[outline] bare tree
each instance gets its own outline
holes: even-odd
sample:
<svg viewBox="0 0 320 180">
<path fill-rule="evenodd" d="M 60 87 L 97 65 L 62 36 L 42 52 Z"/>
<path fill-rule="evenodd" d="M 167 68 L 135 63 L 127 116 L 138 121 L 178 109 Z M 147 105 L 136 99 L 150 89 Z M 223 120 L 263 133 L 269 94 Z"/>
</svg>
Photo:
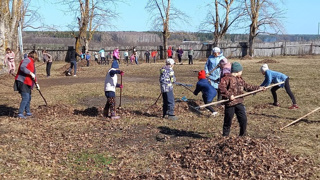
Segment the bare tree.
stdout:
<svg viewBox="0 0 320 180">
<path fill-rule="evenodd" d="M 82 49 L 82 46 L 85 46 L 85 49 L 88 50 L 89 44 L 92 39 L 93 35 L 99 28 L 104 27 L 110 27 L 111 22 L 110 19 L 118 18 L 118 14 L 114 10 L 115 3 L 120 1 L 112 0 L 68 0 L 66 1 L 61 1 L 58 3 L 67 4 L 72 13 L 74 13 L 77 20 L 78 29 L 78 33 L 73 32 L 73 36 L 74 36 L 76 40 L 75 44 L 75 48 L 79 53 Z M 74 27 L 72 24 L 70 27 Z"/>
<path fill-rule="evenodd" d="M 9 47 L 17 52 L 18 48 L 18 40 L 17 36 L 19 21 L 21 20 L 22 14 L 23 0 L 0 0 L 1 3 L 0 10 L 0 57 L 3 57 L 5 53 L 5 48 Z"/>
<path fill-rule="evenodd" d="M 187 15 L 178 9 L 173 6 L 172 7 L 171 0 L 149 0 L 145 8 L 150 14 L 151 19 L 150 19 L 153 24 L 153 29 L 157 31 L 161 29 L 163 41 L 164 58 L 167 58 L 167 53 L 165 53 L 165 52 L 167 48 L 167 43 L 171 33 L 169 32 L 173 31 L 174 27 L 174 26 L 178 26 L 179 23 L 177 21 L 178 19 L 181 23 L 186 22 Z"/>
<path fill-rule="evenodd" d="M 256 37 L 260 34 L 272 34 L 270 33 L 276 34 L 284 31 L 284 29 L 281 22 L 280 21 L 283 17 L 284 11 L 278 8 L 277 4 L 278 0 L 245 0 L 246 11 L 251 21 L 250 27 L 248 44 L 249 46 L 249 55 L 253 57 L 254 55 L 254 41 Z"/>
<path fill-rule="evenodd" d="M 202 24 L 201 22 L 201 27 L 204 28 L 214 29 L 213 33 L 214 37 L 214 41 L 213 44 L 214 46 L 218 46 L 220 42 L 220 41 L 225 35 L 228 31 L 232 25 L 236 24 L 238 20 L 245 15 L 244 7 L 241 5 L 243 4 L 236 0 L 214 0 L 214 6 L 210 5 L 209 4 L 210 9 L 214 9 L 215 10 L 210 10 L 207 15 L 206 19 Z M 204 29 L 200 29 L 200 31 L 209 31 Z"/>
</svg>

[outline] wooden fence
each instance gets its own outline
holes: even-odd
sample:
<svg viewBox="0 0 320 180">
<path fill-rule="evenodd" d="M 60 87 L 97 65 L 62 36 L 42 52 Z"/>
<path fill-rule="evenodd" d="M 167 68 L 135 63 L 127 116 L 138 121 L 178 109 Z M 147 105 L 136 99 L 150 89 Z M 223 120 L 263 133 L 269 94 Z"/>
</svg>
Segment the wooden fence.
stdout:
<svg viewBox="0 0 320 180">
<path fill-rule="evenodd" d="M 286 42 L 264 43 L 255 43 L 254 52 L 254 57 L 263 57 L 286 56 L 309 55 L 320 55 L 320 41 L 312 42 Z M 211 44 L 190 42 L 191 43 L 185 42 L 179 46 L 184 50 L 183 59 L 188 59 L 188 51 L 191 47 L 194 51 L 193 59 L 200 59 L 207 58 L 211 53 L 213 47 Z M 50 47 L 33 45 L 24 45 L 24 52 L 28 52 L 32 50 L 39 50 L 39 56 L 41 59 L 42 55 L 41 50 L 46 49 L 53 57 L 53 61 L 68 61 L 67 55 L 68 47 L 59 47 L 55 46 L 54 48 Z M 229 43 L 221 44 L 220 48 L 221 48 L 223 52 L 225 57 L 233 57 L 240 58 L 246 56 L 248 51 L 248 46 L 246 42 L 241 42 L 239 43 Z M 163 54 L 159 51 L 163 49 L 162 46 L 136 46 L 135 49 L 137 50 L 140 60 L 145 60 L 144 54 L 146 50 L 152 51 L 151 50 L 155 49 L 159 52 L 157 59 L 163 59 Z M 133 47 L 123 46 L 119 46 L 121 56 L 127 48 L 130 56 Z M 103 47 L 106 52 L 111 52 L 115 47 L 110 46 L 108 47 Z M 97 52 L 101 49 L 89 49 L 93 59 L 93 52 Z M 167 45 L 172 47 L 174 51 L 178 48 L 178 46 L 172 45 Z"/>
</svg>

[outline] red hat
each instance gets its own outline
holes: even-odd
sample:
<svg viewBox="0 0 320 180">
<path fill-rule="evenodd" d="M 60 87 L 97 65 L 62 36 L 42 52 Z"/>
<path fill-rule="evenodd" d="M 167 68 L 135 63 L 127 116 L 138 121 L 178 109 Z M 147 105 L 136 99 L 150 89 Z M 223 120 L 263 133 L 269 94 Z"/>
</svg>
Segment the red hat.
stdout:
<svg viewBox="0 0 320 180">
<path fill-rule="evenodd" d="M 199 71 L 198 76 L 199 81 L 201 79 L 205 79 L 206 78 L 206 74 L 204 70 L 200 70 L 202 71 Z"/>
</svg>

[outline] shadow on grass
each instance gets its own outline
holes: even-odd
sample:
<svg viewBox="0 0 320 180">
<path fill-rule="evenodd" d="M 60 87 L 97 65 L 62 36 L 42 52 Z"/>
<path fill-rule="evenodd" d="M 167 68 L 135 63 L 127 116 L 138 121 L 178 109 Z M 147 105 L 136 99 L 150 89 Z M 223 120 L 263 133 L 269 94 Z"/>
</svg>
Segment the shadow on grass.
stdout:
<svg viewBox="0 0 320 180">
<path fill-rule="evenodd" d="M 151 114 L 147 112 L 137 111 L 139 110 L 136 110 L 132 111 L 133 114 L 145 116 L 150 117 L 157 117 L 159 116 L 155 114 Z"/>
<path fill-rule="evenodd" d="M 313 121 L 306 119 L 301 119 L 300 121 L 304 122 L 308 124 L 320 123 L 320 121 Z"/>
<path fill-rule="evenodd" d="M 88 108 L 84 110 L 76 110 L 75 108 L 74 113 L 74 115 L 78 115 L 87 116 L 94 117 L 99 115 L 99 110 L 95 107 L 91 107 L 89 108 Z"/>
<path fill-rule="evenodd" d="M 157 128 L 161 131 L 159 132 L 166 135 L 170 135 L 182 137 L 185 136 L 183 137 L 199 138 L 208 138 L 199 134 L 204 134 L 202 133 L 197 133 L 192 131 L 188 131 L 182 130 L 172 129 L 168 127 L 162 126 L 161 126 Z"/>
<path fill-rule="evenodd" d="M 14 117 L 15 113 L 18 109 L 16 108 L 10 107 L 6 105 L 0 105 L 0 116 L 3 116 Z"/>
</svg>

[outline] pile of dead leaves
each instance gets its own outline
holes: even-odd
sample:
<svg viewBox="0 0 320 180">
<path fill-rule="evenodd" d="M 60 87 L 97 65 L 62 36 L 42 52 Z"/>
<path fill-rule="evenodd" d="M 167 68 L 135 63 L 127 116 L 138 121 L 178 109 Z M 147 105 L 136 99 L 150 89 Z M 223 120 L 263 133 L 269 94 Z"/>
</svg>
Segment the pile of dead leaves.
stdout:
<svg viewBox="0 0 320 180">
<path fill-rule="evenodd" d="M 34 111 L 34 116 L 40 118 L 45 116 L 56 117 L 63 117 L 74 114 L 74 108 L 69 105 L 61 104 L 55 104 L 57 105 L 40 106 L 36 109 Z"/>
<path fill-rule="evenodd" d="M 166 179 L 251 179 L 309 179 L 315 170 L 313 161 L 289 154 L 286 150 L 277 147 L 271 140 L 265 139 L 254 139 L 247 137 L 244 138 L 235 137 L 225 138 L 203 139 L 199 141 L 192 141 L 184 150 L 176 152 L 167 152 L 166 163 L 167 167 L 163 168 L 158 167 L 146 173 L 141 173 L 133 174 L 128 171 L 128 177 L 139 179 L 149 178 Z"/>
<path fill-rule="evenodd" d="M 263 60 L 262 60 L 256 63 L 280 63 L 278 61 L 271 59 L 265 59 Z"/>
</svg>

